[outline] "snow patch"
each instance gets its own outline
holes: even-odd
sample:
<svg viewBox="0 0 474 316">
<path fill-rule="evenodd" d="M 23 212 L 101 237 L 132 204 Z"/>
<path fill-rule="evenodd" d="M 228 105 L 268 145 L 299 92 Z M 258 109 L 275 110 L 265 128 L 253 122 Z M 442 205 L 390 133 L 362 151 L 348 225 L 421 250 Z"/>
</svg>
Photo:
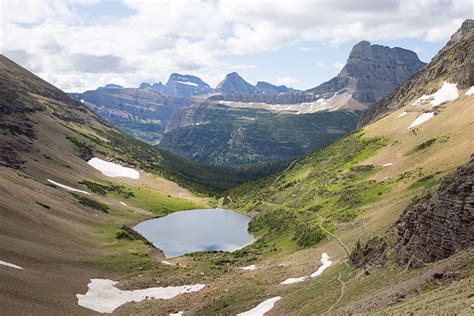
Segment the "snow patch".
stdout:
<svg viewBox="0 0 474 316">
<path fill-rule="evenodd" d="M 254 270 L 256 269 L 256 265 L 255 264 L 253 265 L 243 267 L 239 267 L 239 269 L 244 270 Z"/>
<path fill-rule="evenodd" d="M 148 299 L 171 299 L 181 294 L 199 291 L 206 286 L 204 284 L 188 285 L 172 287 L 159 287 L 136 290 L 128 291 L 119 289 L 115 286 L 118 282 L 106 279 L 91 279 L 91 281 L 88 285 L 88 290 L 86 294 L 77 294 L 78 304 L 83 307 L 102 313 L 111 313 L 116 309 L 122 305 L 129 302 L 139 302 Z"/>
<path fill-rule="evenodd" d="M 280 295 L 275 297 L 271 298 L 264 301 L 251 310 L 241 313 L 237 314 L 237 316 L 262 316 L 273 308 L 276 302 L 280 300 L 281 299 Z"/>
<path fill-rule="evenodd" d="M 472 86 L 465 92 L 466 93 L 464 94 L 469 96 L 473 94 L 474 92 L 474 86 Z"/>
<path fill-rule="evenodd" d="M 408 114 L 407 112 L 403 112 L 397 117 L 399 118 L 404 116 Z"/>
<path fill-rule="evenodd" d="M 285 285 L 290 284 L 302 282 L 308 278 L 313 278 L 318 276 L 332 264 L 332 261 L 329 260 L 329 257 L 327 253 L 323 253 L 320 261 L 322 264 L 315 272 L 308 276 L 306 276 L 295 278 L 289 278 L 280 283 L 281 284 Z"/>
<path fill-rule="evenodd" d="M 452 84 L 445 81 L 440 89 L 434 93 L 429 95 L 424 95 L 415 101 L 412 105 L 419 105 L 429 101 L 433 107 L 439 106 L 441 104 L 445 102 L 454 100 L 459 96 L 459 92 L 457 88 L 457 83 Z"/>
<path fill-rule="evenodd" d="M 113 177 L 125 177 L 133 179 L 139 179 L 139 172 L 131 168 L 125 167 L 115 163 L 106 161 L 98 158 L 94 157 L 87 162 L 88 164 L 99 171 L 106 176 Z"/>
<path fill-rule="evenodd" d="M 124 206 L 129 206 L 127 204 L 121 201 L 120 200 L 120 204 Z"/>
<path fill-rule="evenodd" d="M 329 260 L 329 255 L 328 257 L 327 253 L 323 253 L 320 261 L 322 264 L 314 273 L 309 276 L 312 278 L 316 277 L 318 276 L 332 264 L 332 261 Z"/>
<path fill-rule="evenodd" d="M 422 114 L 414 120 L 411 124 L 407 129 L 409 129 L 417 126 L 429 120 L 434 117 L 434 113 L 432 112 L 427 112 L 429 113 L 424 113 Z"/>
<path fill-rule="evenodd" d="M 164 261 L 161 261 L 162 264 L 167 265 L 172 265 L 170 262 L 166 261 L 162 260 Z"/>
<path fill-rule="evenodd" d="M 387 167 L 392 165 L 394 163 L 391 162 L 389 163 L 387 163 L 383 164 L 383 167 Z"/>
<path fill-rule="evenodd" d="M 17 265 L 10 263 L 0 260 L 0 265 L 2 265 L 17 269 L 18 269 L 22 270 L 25 269 Z"/>
<path fill-rule="evenodd" d="M 182 316 L 184 312 L 185 311 L 181 311 L 174 313 L 170 313 L 169 316 Z"/>
<path fill-rule="evenodd" d="M 47 179 L 47 181 L 57 186 L 67 190 L 69 191 L 81 193 L 88 195 L 91 195 L 91 193 L 82 190 L 76 189 L 71 187 L 57 182 L 50 179 Z"/>
<path fill-rule="evenodd" d="M 187 82 L 183 81 L 176 81 L 176 83 L 187 85 L 192 86 L 198 87 L 198 84 L 192 82 L 186 81 Z"/>
</svg>

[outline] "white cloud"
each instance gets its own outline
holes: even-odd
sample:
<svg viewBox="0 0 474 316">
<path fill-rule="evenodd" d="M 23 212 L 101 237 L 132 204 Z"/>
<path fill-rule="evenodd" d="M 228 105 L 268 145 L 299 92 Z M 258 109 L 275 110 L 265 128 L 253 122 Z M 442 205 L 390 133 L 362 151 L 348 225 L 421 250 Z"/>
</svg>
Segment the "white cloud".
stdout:
<svg viewBox="0 0 474 316">
<path fill-rule="evenodd" d="M 282 77 L 278 77 L 275 81 L 277 85 L 293 85 L 298 83 L 298 80 L 290 76 L 286 76 Z"/>
<path fill-rule="evenodd" d="M 239 62 L 240 66 L 223 62 L 223 56 L 258 53 L 290 46 L 303 51 L 309 51 L 321 43 L 335 45 L 348 41 L 365 39 L 371 41 L 410 38 L 416 38 L 432 42 L 445 42 L 463 20 L 472 14 L 472 0 L 389 0 L 385 1 L 365 0 L 297 0 L 289 1 L 267 0 L 215 0 L 162 0 L 152 1 L 122 0 L 134 13 L 129 16 L 89 21 L 81 14 L 81 8 L 89 6 L 92 10 L 99 0 L 1 0 L 0 51 L 33 71 L 37 72 L 63 89 L 79 91 L 96 87 L 112 80 L 127 86 L 134 86 L 143 81 L 165 81 L 171 72 L 188 72 L 201 75 L 211 84 L 216 83 L 228 72 L 243 66 L 246 62 Z"/>
</svg>

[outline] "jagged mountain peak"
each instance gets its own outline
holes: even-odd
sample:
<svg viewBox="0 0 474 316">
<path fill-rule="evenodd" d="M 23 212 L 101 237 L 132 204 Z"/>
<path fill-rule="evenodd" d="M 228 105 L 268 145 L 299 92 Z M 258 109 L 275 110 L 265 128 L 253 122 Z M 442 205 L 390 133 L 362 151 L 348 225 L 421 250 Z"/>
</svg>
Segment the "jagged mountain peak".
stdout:
<svg viewBox="0 0 474 316">
<path fill-rule="evenodd" d="M 371 104 L 381 99 L 393 91 L 402 83 L 426 65 L 418 57 L 415 52 L 405 49 L 397 47 L 393 48 L 386 46 L 374 44 L 364 40 L 353 46 L 345 65 L 337 76 L 315 88 L 308 90 L 308 92 L 328 98 L 337 95 L 344 95 L 354 102 L 348 102 L 343 107 L 366 109 Z"/>
<path fill-rule="evenodd" d="M 251 84 L 246 81 L 236 72 L 231 72 L 226 75 L 223 81 L 222 81 L 216 86 L 216 90 L 225 94 L 235 94 L 239 95 L 248 94 L 258 94 L 262 93 L 255 87 Z"/>
<path fill-rule="evenodd" d="M 189 96 L 205 94 L 212 92 L 212 88 L 206 83 L 196 76 L 190 75 L 185 75 L 177 73 L 172 73 L 169 78 L 166 84 L 166 94 L 170 96 L 181 97 L 189 97 Z"/>
</svg>

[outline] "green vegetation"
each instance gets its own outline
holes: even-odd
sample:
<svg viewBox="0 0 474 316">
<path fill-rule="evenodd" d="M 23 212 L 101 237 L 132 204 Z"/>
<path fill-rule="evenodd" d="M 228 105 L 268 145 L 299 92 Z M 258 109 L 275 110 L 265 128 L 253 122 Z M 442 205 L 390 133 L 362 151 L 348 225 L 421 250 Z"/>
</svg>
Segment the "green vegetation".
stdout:
<svg viewBox="0 0 474 316">
<path fill-rule="evenodd" d="M 437 172 L 437 173 L 431 174 L 423 177 L 418 180 L 409 186 L 409 189 L 427 188 L 431 188 L 434 187 L 440 183 L 440 179 L 435 176 L 441 173 Z"/>
<path fill-rule="evenodd" d="M 133 192 L 127 190 L 124 185 L 119 185 L 113 184 L 109 182 L 106 184 L 101 184 L 96 182 L 85 180 L 82 181 L 77 183 L 82 184 L 87 186 L 89 190 L 95 193 L 106 196 L 108 193 L 112 193 L 116 195 L 121 196 L 127 199 L 134 196 Z"/>
<path fill-rule="evenodd" d="M 285 161 L 292 160 L 316 149 L 336 141 L 343 135 L 353 131 L 356 127 L 360 112 L 333 111 L 302 114 L 298 115 L 257 109 L 228 107 L 220 104 L 211 103 L 199 105 L 196 115 L 201 115 L 207 124 L 188 126 L 175 129 L 164 135 L 159 147 L 193 160 L 205 163 L 238 165 L 268 161 Z"/>
<path fill-rule="evenodd" d="M 108 213 L 109 207 L 106 205 L 95 200 L 85 197 L 79 195 L 74 193 L 71 193 L 78 201 L 81 204 L 87 207 L 98 210 L 105 213 Z"/>
<path fill-rule="evenodd" d="M 93 156 L 94 151 L 108 157 L 113 157 L 130 165 L 167 178 L 196 191 L 208 194 L 216 194 L 246 182 L 268 176 L 282 170 L 287 166 L 289 162 L 274 162 L 232 167 L 219 165 L 218 166 L 202 164 L 173 154 L 155 147 L 113 130 L 97 130 L 96 133 L 109 141 L 108 143 L 82 132 L 83 141 L 70 136 L 66 136 L 79 150 L 79 156 L 84 157 L 89 153 Z"/>
<path fill-rule="evenodd" d="M 426 149 L 430 147 L 434 144 L 435 144 L 437 140 L 436 138 L 432 138 L 420 144 L 411 150 L 410 150 L 408 154 L 412 154 Z"/>
<path fill-rule="evenodd" d="M 176 211 L 183 210 L 203 208 L 209 207 L 206 204 L 185 199 L 165 194 L 151 189 L 138 187 L 133 189 L 133 197 L 129 198 L 127 202 L 143 209 L 148 210 L 152 212 L 157 215 L 162 216 Z"/>
<path fill-rule="evenodd" d="M 298 160 L 287 170 L 280 174 L 253 182 L 228 191 L 230 198 L 229 206 L 245 212 L 256 211 L 260 214 L 250 222 L 249 228 L 254 234 L 264 236 L 269 240 L 277 240 L 284 235 L 299 247 L 307 247 L 312 246 L 324 239 L 326 235 L 319 225 L 323 219 L 326 228 L 331 230 L 339 223 L 352 221 L 362 212 L 363 206 L 380 199 L 383 194 L 389 191 L 391 186 L 390 182 L 378 182 L 368 178 L 377 169 L 372 165 L 359 165 L 359 163 L 374 154 L 380 148 L 386 145 L 386 141 L 381 138 L 366 138 L 359 132 L 347 136 L 336 142 Z"/>
<path fill-rule="evenodd" d="M 150 242 L 144 237 L 141 234 L 134 230 L 130 227 L 126 225 L 121 226 L 121 230 L 116 233 L 116 238 L 119 239 L 126 239 L 132 241 L 136 240 L 140 240 L 144 242 L 147 246 L 154 247 L 152 243 Z"/>
</svg>

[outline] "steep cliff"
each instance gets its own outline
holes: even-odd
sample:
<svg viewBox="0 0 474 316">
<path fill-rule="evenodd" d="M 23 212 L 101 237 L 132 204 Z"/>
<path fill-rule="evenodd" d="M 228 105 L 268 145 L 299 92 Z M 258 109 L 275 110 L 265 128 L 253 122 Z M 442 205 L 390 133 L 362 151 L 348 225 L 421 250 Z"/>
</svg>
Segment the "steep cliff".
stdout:
<svg viewBox="0 0 474 316">
<path fill-rule="evenodd" d="M 396 244 L 399 263 L 404 264 L 408 263 L 413 265 L 419 262 L 430 262 L 446 258 L 461 249 L 474 246 L 474 159 L 469 164 L 461 167 L 454 173 L 444 179 L 439 188 L 432 196 L 426 197 L 417 203 L 408 207 L 398 221 L 396 225 L 399 239 Z"/>
<path fill-rule="evenodd" d="M 469 20 L 465 21 L 457 32 L 453 34 L 450 40 L 442 50 L 432 59 L 430 63 L 412 78 L 401 85 L 399 89 L 381 100 L 369 108 L 363 115 L 358 126 L 363 126 L 380 118 L 402 107 L 408 101 L 425 94 L 430 94 L 439 87 L 433 85 L 433 83 L 445 81 L 452 83 L 457 83 L 457 88 L 460 89 L 468 88 L 474 84 L 474 20 Z"/>
<path fill-rule="evenodd" d="M 367 41 L 361 41 L 352 48 L 347 61 L 340 73 L 334 78 L 308 91 L 314 94 L 319 95 L 338 92 L 342 90 L 347 90 L 352 96 L 357 101 L 367 105 L 379 100 L 394 90 L 402 83 L 422 68 L 425 64 L 418 59 L 416 53 L 399 47 L 391 48 L 379 45 L 373 45 Z"/>
</svg>

